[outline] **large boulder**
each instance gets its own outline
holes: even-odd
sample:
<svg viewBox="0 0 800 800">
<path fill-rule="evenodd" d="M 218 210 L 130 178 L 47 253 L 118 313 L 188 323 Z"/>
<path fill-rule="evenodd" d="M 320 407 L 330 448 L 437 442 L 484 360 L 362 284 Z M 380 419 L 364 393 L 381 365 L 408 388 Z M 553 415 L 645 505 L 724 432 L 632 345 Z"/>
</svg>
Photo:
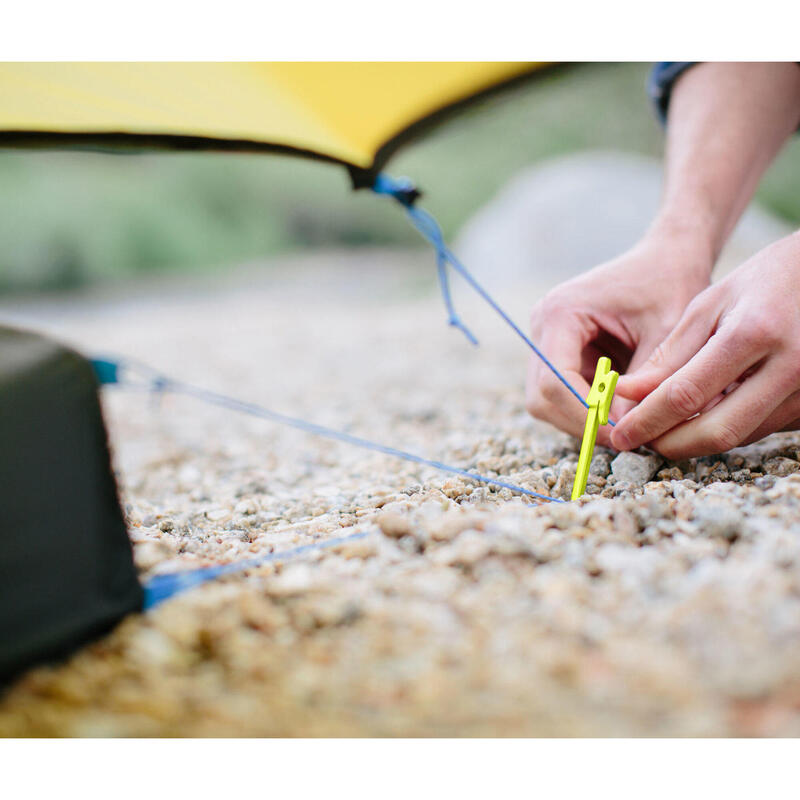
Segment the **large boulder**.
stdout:
<svg viewBox="0 0 800 800">
<path fill-rule="evenodd" d="M 617 255 L 633 244 L 648 227 L 657 210 L 661 189 L 661 163 L 656 159 L 623 152 L 587 151 L 536 165 L 516 175 L 481 209 L 466 223 L 457 237 L 456 250 L 470 268 L 490 287 L 498 289 L 512 282 L 529 281 L 545 289 Z M 769 243 L 790 232 L 788 226 L 760 208 L 751 207 L 741 221 L 723 255 L 717 275 L 735 266 Z"/>
</svg>

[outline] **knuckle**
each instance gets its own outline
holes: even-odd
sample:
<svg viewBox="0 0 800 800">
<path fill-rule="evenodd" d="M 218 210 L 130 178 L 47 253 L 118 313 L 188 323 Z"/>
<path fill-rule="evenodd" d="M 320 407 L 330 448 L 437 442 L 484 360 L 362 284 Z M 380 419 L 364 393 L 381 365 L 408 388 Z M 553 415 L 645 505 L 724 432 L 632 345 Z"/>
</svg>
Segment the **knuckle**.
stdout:
<svg viewBox="0 0 800 800">
<path fill-rule="evenodd" d="M 537 305 L 538 315 L 547 319 L 551 319 L 560 316 L 572 306 L 572 300 L 558 291 L 549 294 Z"/>
<path fill-rule="evenodd" d="M 663 342 L 655 347 L 647 359 L 647 363 L 656 366 L 663 364 L 666 358 Z"/>
<path fill-rule="evenodd" d="M 544 315 L 546 308 L 542 300 L 536 304 L 532 309 L 529 316 L 529 322 L 532 328 L 534 328 Z"/>
<path fill-rule="evenodd" d="M 712 285 L 694 296 L 687 305 L 685 311 L 686 315 L 704 315 L 719 302 L 720 295 L 719 285 Z"/>
<path fill-rule="evenodd" d="M 562 314 L 570 305 L 569 301 L 566 298 L 556 295 L 550 298 L 547 304 L 546 313 L 551 316 L 556 316 Z"/>
<path fill-rule="evenodd" d="M 547 403 L 552 404 L 559 402 L 561 394 L 560 388 L 560 384 L 550 377 L 546 377 L 540 384 L 540 393 Z"/>
<path fill-rule="evenodd" d="M 674 414 L 685 419 L 697 413 L 705 404 L 705 399 L 702 391 L 693 380 L 686 378 L 681 378 L 671 382 L 667 387 L 666 402 L 668 409 Z"/>
<path fill-rule="evenodd" d="M 747 338 L 752 342 L 762 347 L 771 347 L 778 343 L 780 339 L 780 334 L 776 326 L 772 320 L 763 316 L 757 315 L 744 319 L 741 324 L 743 329 L 746 333 Z"/>
<path fill-rule="evenodd" d="M 526 411 L 533 417 L 539 419 L 545 419 L 547 414 L 548 405 L 544 400 L 539 393 L 530 393 L 526 400 Z"/>
<path fill-rule="evenodd" d="M 741 443 L 741 437 L 738 431 L 726 422 L 718 421 L 710 431 L 707 440 L 709 447 L 715 452 L 724 452 L 734 448 Z"/>
<path fill-rule="evenodd" d="M 559 316 L 563 313 L 561 305 L 553 305 L 549 299 L 546 298 L 536 304 L 531 311 L 529 318 L 529 328 L 532 334 L 536 336 L 540 336 L 545 327 L 555 324 Z"/>
</svg>

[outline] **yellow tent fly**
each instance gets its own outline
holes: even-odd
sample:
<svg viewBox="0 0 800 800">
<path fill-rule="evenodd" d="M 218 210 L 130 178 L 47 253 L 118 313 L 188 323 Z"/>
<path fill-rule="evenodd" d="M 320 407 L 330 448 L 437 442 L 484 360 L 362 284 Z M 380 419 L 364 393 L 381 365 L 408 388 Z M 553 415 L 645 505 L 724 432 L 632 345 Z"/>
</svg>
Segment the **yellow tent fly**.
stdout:
<svg viewBox="0 0 800 800">
<path fill-rule="evenodd" d="M 603 358 L 590 405 L 448 249 L 435 218 L 415 205 L 417 191 L 410 182 L 380 172 L 392 153 L 407 139 L 473 99 L 526 78 L 543 65 L 534 63 L 0 63 L 0 147 L 220 150 L 287 153 L 343 165 L 349 170 L 355 186 L 397 199 L 418 231 L 434 248 L 449 321 L 477 343 L 452 306 L 448 284 L 449 268 L 461 276 L 548 367 L 590 414 L 588 454 L 598 424 L 607 422 L 610 364 Z M 212 579 L 266 563 L 264 557 L 158 575 L 140 586 L 110 465 L 96 384 L 100 383 L 171 392 L 385 454 L 544 501 L 563 501 L 496 476 L 479 474 L 186 384 L 124 359 L 86 359 L 35 334 L 0 328 L 0 437 L 7 446 L 0 453 L 0 528 L 14 533 L 0 538 L 0 683 L 35 664 L 67 654 L 108 629 L 128 613 L 155 606 L 174 595 Z M 267 556 L 284 559 L 367 535 L 360 531 Z"/>
<path fill-rule="evenodd" d="M 282 152 L 339 163 L 349 168 L 355 186 L 368 186 L 396 148 L 410 136 L 450 111 L 491 91 L 523 79 L 543 65 L 529 62 L 239 62 L 161 63 L 149 62 L 25 63 L 0 63 L 0 147 L 51 147 L 152 148 Z"/>
</svg>

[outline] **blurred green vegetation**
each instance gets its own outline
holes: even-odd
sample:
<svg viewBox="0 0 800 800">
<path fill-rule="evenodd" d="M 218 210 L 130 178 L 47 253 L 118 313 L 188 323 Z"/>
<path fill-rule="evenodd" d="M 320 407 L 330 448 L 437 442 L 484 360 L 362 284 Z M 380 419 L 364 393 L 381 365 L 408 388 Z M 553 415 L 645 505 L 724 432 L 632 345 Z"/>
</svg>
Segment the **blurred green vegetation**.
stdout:
<svg viewBox="0 0 800 800">
<path fill-rule="evenodd" d="M 340 167 L 278 156 L 201 154 L 110 155 L 100 153 L 0 151 L 0 291 L 68 289 L 96 281 L 164 270 L 209 269 L 303 247 L 418 243 L 416 236 L 393 205 L 366 192 L 350 193 L 348 176 Z M 643 91 L 649 65 L 629 64 L 587 64 L 547 73 L 523 86 L 477 105 L 401 151 L 390 164 L 390 172 L 412 176 L 426 191 L 425 202 L 450 234 L 517 171 L 537 161 L 587 148 L 609 148 L 659 156 L 664 140 Z M 794 140 L 772 169 L 760 189 L 759 200 L 774 212 L 797 224 L 800 218 L 800 142 Z"/>
</svg>

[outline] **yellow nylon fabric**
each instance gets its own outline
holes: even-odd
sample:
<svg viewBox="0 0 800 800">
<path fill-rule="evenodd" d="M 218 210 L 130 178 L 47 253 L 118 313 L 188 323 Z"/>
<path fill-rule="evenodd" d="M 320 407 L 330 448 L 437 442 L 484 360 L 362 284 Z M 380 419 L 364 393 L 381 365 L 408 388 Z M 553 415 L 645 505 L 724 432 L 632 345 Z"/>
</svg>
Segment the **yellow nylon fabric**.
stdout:
<svg viewBox="0 0 800 800">
<path fill-rule="evenodd" d="M 380 147 L 418 120 L 438 110 L 533 69 L 536 64 L 517 62 L 318 62 L 213 63 L 149 62 L 25 63 L 0 63 L 0 131 L 70 134 L 136 134 L 201 137 L 222 140 L 244 140 L 301 149 L 368 169 Z"/>
</svg>

